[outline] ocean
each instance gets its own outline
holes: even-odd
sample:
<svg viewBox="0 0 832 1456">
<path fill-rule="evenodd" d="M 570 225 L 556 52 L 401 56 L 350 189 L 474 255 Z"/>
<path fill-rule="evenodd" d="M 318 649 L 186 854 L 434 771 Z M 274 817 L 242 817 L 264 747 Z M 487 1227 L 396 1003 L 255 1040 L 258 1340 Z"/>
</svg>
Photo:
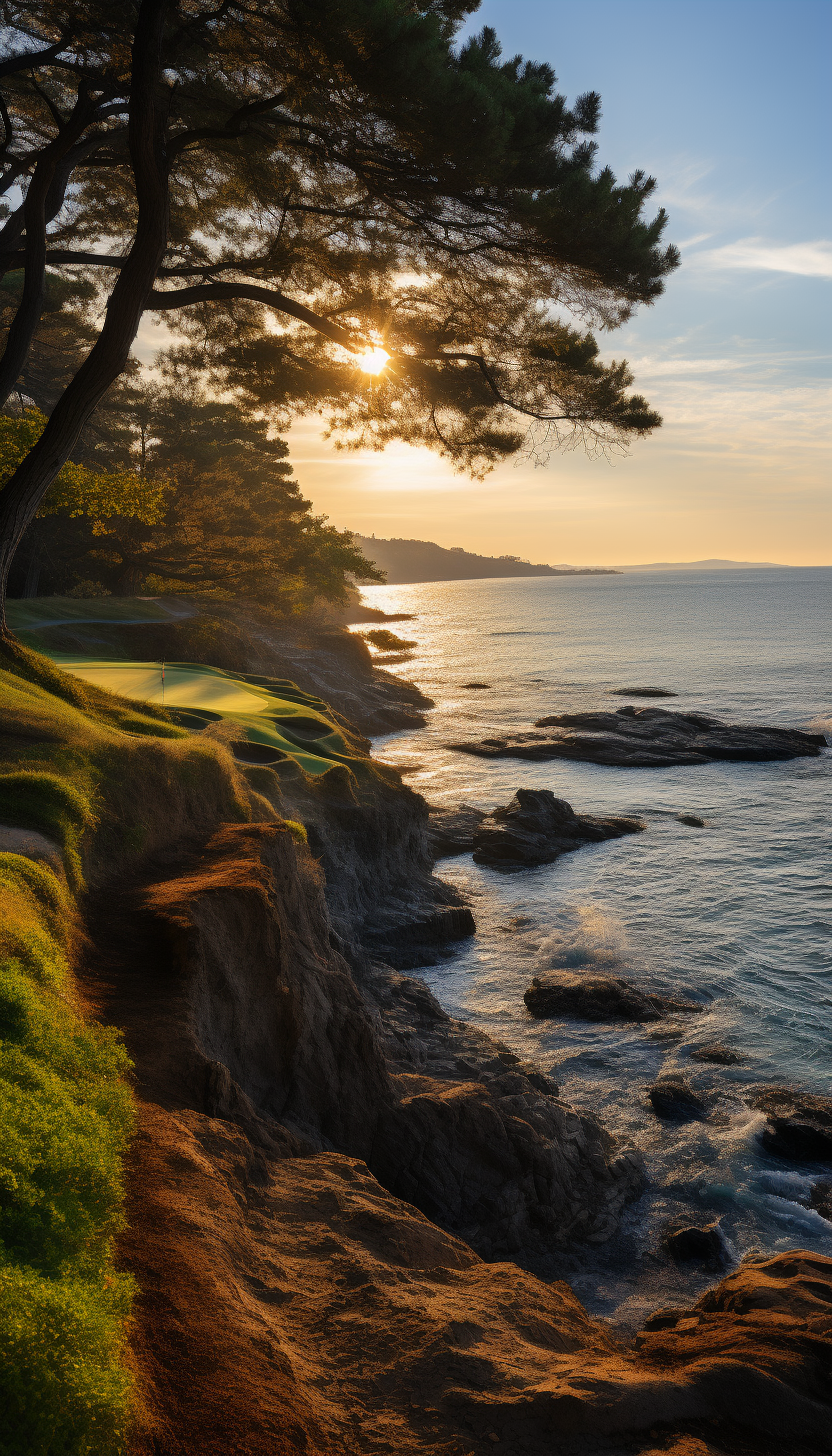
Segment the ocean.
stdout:
<svg viewBox="0 0 832 1456">
<path fill-rule="evenodd" d="M 832 568 L 780 568 L 447 582 L 364 589 L 368 605 L 415 616 L 394 630 L 418 643 L 411 657 L 391 667 L 436 700 L 426 727 L 375 740 L 374 755 L 398 767 L 433 806 L 471 803 L 487 810 L 507 803 L 519 786 L 548 788 L 583 813 L 638 815 L 647 832 L 582 849 L 549 866 L 509 873 L 475 865 L 470 855 L 439 862 L 438 873 L 470 896 L 478 933 L 421 973 L 448 1012 L 478 1025 L 551 1072 L 567 1101 L 597 1114 L 612 1132 L 641 1148 L 651 1183 L 610 1244 L 568 1256 L 562 1273 L 592 1311 L 631 1328 L 660 1304 L 688 1302 L 715 1280 L 714 1272 L 673 1262 L 660 1248 L 661 1227 L 677 1215 L 721 1220 L 728 1258 L 801 1246 L 832 1255 L 832 1225 L 806 1205 L 811 1184 L 832 1169 L 781 1161 L 764 1151 L 758 1137 L 764 1118 L 749 1105 L 757 1088 L 777 1082 L 829 1094 L 832 1045 L 832 813 L 832 749 L 815 759 L 641 770 L 559 761 L 482 760 L 451 750 L 450 743 L 526 728 L 543 714 L 623 706 L 614 689 L 651 685 L 677 692 L 663 707 L 706 712 L 731 721 L 787 725 L 832 733 L 830 662 Z M 703 1004 L 703 1013 L 647 1026 L 532 1020 L 522 994 L 537 970 L 573 966 L 598 968 Z M 684 1072 L 711 1102 L 707 1121 L 663 1122 L 653 1111 L 645 1089 L 660 1073 Z M 736 1066 L 714 1066 L 690 1060 L 696 1045 L 723 1040 L 746 1059 Z M 677 814 L 699 814 L 707 828 L 686 828 Z M 463 688 L 472 679 L 491 684 L 484 692 Z"/>
</svg>

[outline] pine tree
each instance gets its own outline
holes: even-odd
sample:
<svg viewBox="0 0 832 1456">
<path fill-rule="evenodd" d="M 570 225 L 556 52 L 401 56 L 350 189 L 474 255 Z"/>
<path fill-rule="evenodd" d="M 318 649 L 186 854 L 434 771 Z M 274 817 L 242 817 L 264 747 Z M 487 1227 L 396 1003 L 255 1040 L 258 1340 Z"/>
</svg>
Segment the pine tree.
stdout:
<svg viewBox="0 0 832 1456">
<path fill-rule="evenodd" d="M 594 162 L 600 100 L 592 93 L 567 106 L 549 65 L 504 59 L 490 29 L 460 46 L 454 39 L 474 0 L 135 0 L 116 6 L 97 0 L 24 0 L 3 5 L 8 55 L 0 63 L 3 189 L 21 186 L 26 194 L 0 230 L 0 268 L 24 270 L 24 286 L 0 362 L 0 402 L 16 387 L 44 310 L 46 269 L 96 281 L 107 308 L 95 344 L 57 401 L 41 438 L 0 495 L 0 592 L 21 535 L 107 390 L 125 368 L 142 315 L 155 310 L 186 335 L 181 359 L 273 411 L 324 408 L 345 441 L 382 446 L 392 438 L 426 443 L 477 474 L 529 441 L 538 453 L 575 440 L 606 449 L 661 423 L 632 385 L 626 363 L 602 364 L 587 322 L 610 328 L 658 296 L 678 254 L 660 245 L 666 217 L 642 217 L 655 183 L 638 172 L 623 186 Z M 376 381 L 360 364 L 385 364 Z"/>
</svg>

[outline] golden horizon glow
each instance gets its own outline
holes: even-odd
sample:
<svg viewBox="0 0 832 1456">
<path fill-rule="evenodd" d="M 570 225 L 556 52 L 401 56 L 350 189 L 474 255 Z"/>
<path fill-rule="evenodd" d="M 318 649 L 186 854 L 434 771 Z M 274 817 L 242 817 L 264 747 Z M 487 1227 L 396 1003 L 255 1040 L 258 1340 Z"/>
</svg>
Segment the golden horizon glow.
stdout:
<svg viewBox="0 0 832 1456">
<path fill-rule="evenodd" d="M 358 364 L 363 372 L 373 375 L 379 375 L 389 361 L 391 356 L 380 346 L 374 346 L 363 351 L 358 357 Z"/>
</svg>

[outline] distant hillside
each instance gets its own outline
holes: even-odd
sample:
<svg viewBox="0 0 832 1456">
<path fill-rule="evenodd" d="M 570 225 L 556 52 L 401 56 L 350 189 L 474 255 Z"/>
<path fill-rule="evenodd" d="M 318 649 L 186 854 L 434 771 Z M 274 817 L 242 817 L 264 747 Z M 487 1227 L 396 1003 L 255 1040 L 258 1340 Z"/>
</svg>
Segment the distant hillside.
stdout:
<svg viewBox="0 0 832 1456">
<path fill-rule="evenodd" d="M 577 575 L 618 574 L 611 569 L 574 568 L 567 566 L 554 567 L 547 564 L 533 564 L 514 556 L 487 557 L 467 552 L 460 548 L 443 548 L 432 542 L 400 538 L 386 539 L 356 535 L 356 540 L 367 557 L 385 571 L 389 584 L 398 584 L 465 579 Z"/>
<path fill-rule="evenodd" d="M 739 561 L 728 559 L 711 558 L 702 560 L 683 562 L 659 562 L 622 565 L 616 569 L 623 571 L 691 570 L 750 569 L 772 567 L 782 567 L 783 563 Z"/>
</svg>

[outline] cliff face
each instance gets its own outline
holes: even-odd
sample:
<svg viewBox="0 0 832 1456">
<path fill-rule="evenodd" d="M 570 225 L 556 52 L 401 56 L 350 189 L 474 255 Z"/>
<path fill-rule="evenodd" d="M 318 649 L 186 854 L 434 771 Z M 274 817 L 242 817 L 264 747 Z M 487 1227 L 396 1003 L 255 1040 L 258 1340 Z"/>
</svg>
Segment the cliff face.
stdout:
<svg viewBox="0 0 832 1456">
<path fill-rule="evenodd" d="M 149 737 L 87 722 L 80 708 L 49 719 L 54 764 L 74 763 L 83 749 L 107 784 L 107 802 L 82 847 L 89 890 L 83 901 L 87 938 L 77 970 L 86 1004 L 124 1031 L 134 1065 L 138 1131 L 131 1154 L 128 1228 L 120 1248 L 138 1286 L 132 1342 L 139 1397 L 134 1456 L 182 1456 L 186 1453 L 383 1453 L 467 1456 L 499 1446 L 510 1452 L 675 1452 L 677 1456 L 830 1452 L 832 1261 L 795 1254 L 744 1266 L 690 1310 L 659 1311 L 632 1347 L 620 1345 L 563 1284 L 543 1282 L 518 1264 L 541 1266 L 576 1238 L 603 1240 L 644 1180 L 639 1159 L 559 1099 L 552 1081 L 496 1042 L 445 1015 L 422 981 L 390 965 L 390 955 L 463 930 L 466 910 L 431 874 L 425 805 L 386 771 L 354 783 L 338 768 L 311 783 L 297 771 L 240 770 L 221 741 Z"/>
<path fill-rule="evenodd" d="M 447 1018 L 423 984 L 369 961 L 353 946 L 354 976 L 332 931 L 319 870 L 307 849 L 278 824 L 225 826 L 171 875 L 118 897 L 109 885 L 96 902 L 96 943 L 105 950 L 113 998 L 109 1015 L 128 1030 L 128 1044 L 152 1097 L 233 1118 L 270 1144 L 303 1150 L 337 1149 L 363 1159 L 382 1183 L 490 1255 L 507 1250 L 540 1256 L 576 1237 L 605 1237 L 614 1230 L 617 1211 L 643 1184 L 640 1161 L 634 1153 L 621 1153 L 592 1117 L 579 1115 L 558 1100 L 555 1088 L 500 1045 Z M 149 939 L 137 960 L 136 921 Z"/>
<path fill-rule="evenodd" d="M 591 1119 L 580 1118 L 489 1041 L 447 1020 L 420 982 L 369 965 L 364 971 L 366 1003 L 332 939 L 318 871 L 288 831 L 265 822 L 222 830 L 175 872 L 118 896 L 110 889 L 96 898 L 98 995 L 125 1029 L 136 1064 L 140 1130 L 132 1158 L 130 1228 L 122 1248 L 139 1286 L 134 1345 L 144 1404 L 133 1448 L 143 1456 L 201 1452 L 409 1453 L 550 1452 L 804 1453 L 829 1451 L 832 1261 L 795 1254 L 744 1266 L 690 1310 L 659 1311 L 630 1348 L 589 1317 L 565 1284 L 542 1282 L 513 1263 L 492 1262 L 497 1247 L 528 1240 L 543 1209 L 543 1238 L 574 1236 L 564 1192 L 586 1219 L 607 1199 L 615 1179 L 615 1153 Z M 422 1073 L 396 1070 L 419 1055 L 396 1041 L 403 1027 L 425 1048 Z M 491 1263 L 435 1220 L 483 1240 Z"/>
</svg>

